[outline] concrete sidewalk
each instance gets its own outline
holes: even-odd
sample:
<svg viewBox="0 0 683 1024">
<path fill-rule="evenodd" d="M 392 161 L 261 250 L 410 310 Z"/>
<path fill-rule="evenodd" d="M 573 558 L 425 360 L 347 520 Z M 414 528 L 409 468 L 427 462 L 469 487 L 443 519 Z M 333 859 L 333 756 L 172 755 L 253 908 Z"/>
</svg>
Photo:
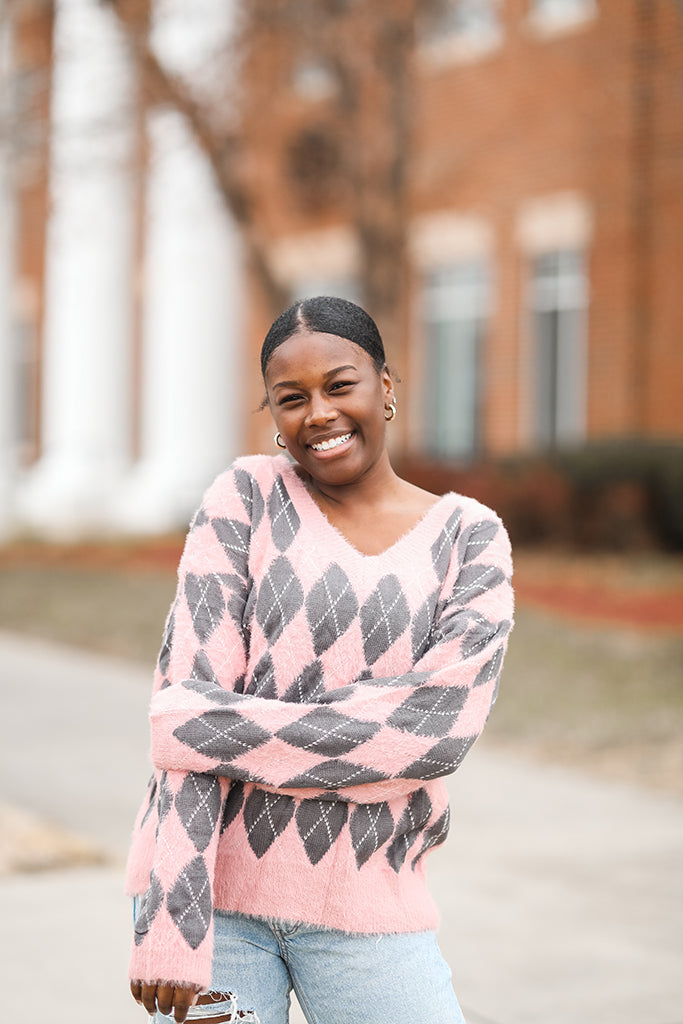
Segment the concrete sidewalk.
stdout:
<svg viewBox="0 0 683 1024">
<path fill-rule="evenodd" d="M 442 909 L 441 946 L 454 971 L 455 989 L 471 1024 L 683 1024 L 683 801 L 527 761 L 491 750 L 482 741 L 451 781 L 453 821 L 448 844 L 431 859 L 431 886 Z M 21 1024 L 47 1019 L 53 1024 L 134 1024 L 147 1018 L 128 996 L 125 978 L 131 923 L 130 906 L 122 891 L 122 867 L 132 821 L 148 775 L 146 710 L 152 669 L 0 633 L 0 670 L 4 731 L 0 752 L 0 800 L 24 808 L 96 844 L 109 858 L 104 866 L 0 877 L 0 959 L 3 965 L 3 1008 L 6 1018 Z M 297 1009 L 291 1024 L 302 1020 Z"/>
</svg>

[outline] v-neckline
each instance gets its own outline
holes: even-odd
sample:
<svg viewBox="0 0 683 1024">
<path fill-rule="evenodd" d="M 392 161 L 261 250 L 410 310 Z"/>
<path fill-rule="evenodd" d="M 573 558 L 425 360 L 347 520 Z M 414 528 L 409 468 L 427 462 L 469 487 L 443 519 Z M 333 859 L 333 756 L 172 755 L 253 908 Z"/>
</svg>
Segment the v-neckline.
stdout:
<svg viewBox="0 0 683 1024">
<path fill-rule="evenodd" d="M 373 554 L 363 552 L 349 540 L 339 527 L 333 524 L 311 495 L 305 483 L 296 471 L 292 463 L 284 456 L 278 456 L 281 464 L 287 471 L 287 485 L 292 482 L 295 493 L 339 543 L 359 559 L 366 560 L 379 559 L 389 557 L 410 540 L 425 526 L 437 509 L 449 499 L 455 497 L 454 492 L 448 492 L 441 496 L 434 495 L 436 499 L 414 523 L 391 544 L 381 551 Z"/>
</svg>

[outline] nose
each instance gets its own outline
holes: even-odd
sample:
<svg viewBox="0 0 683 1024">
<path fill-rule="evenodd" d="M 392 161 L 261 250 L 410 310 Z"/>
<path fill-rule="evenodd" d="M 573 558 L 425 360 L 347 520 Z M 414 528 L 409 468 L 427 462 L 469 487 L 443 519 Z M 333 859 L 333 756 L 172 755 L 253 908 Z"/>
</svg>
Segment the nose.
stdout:
<svg viewBox="0 0 683 1024">
<path fill-rule="evenodd" d="M 306 419 L 306 424 L 312 426 L 320 426 L 334 421 L 338 416 L 338 412 L 333 403 L 331 403 L 328 396 L 322 394 L 314 395 L 311 398 L 309 409 Z"/>
</svg>

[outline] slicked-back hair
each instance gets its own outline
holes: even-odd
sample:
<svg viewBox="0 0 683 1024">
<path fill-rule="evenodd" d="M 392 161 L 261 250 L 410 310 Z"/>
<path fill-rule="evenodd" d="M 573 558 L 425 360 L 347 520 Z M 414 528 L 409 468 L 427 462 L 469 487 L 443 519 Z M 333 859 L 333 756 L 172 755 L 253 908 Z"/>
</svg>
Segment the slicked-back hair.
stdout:
<svg viewBox="0 0 683 1024">
<path fill-rule="evenodd" d="M 331 296 L 318 296 L 296 302 L 281 314 L 272 324 L 264 340 L 261 351 L 261 368 L 264 379 L 268 361 L 277 347 L 294 335 L 304 330 L 338 336 L 356 344 L 369 354 L 378 373 L 385 367 L 386 360 L 382 338 L 374 321 L 361 307 L 343 298 Z"/>
</svg>

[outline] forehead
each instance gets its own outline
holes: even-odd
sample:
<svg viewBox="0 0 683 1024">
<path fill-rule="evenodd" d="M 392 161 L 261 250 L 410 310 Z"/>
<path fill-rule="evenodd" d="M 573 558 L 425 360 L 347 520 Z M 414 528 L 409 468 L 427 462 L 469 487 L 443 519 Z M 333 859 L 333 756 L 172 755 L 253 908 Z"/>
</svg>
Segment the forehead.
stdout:
<svg viewBox="0 0 683 1024">
<path fill-rule="evenodd" d="M 280 380 L 301 380 L 317 375 L 323 375 L 338 366 L 354 366 L 360 371 L 370 368 L 374 370 L 374 364 L 368 353 L 356 343 L 336 335 L 309 331 L 301 331 L 293 335 L 274 350 L 267 364 L 265 375 L 267 384 L 273 386 Z"/>
</svg>

